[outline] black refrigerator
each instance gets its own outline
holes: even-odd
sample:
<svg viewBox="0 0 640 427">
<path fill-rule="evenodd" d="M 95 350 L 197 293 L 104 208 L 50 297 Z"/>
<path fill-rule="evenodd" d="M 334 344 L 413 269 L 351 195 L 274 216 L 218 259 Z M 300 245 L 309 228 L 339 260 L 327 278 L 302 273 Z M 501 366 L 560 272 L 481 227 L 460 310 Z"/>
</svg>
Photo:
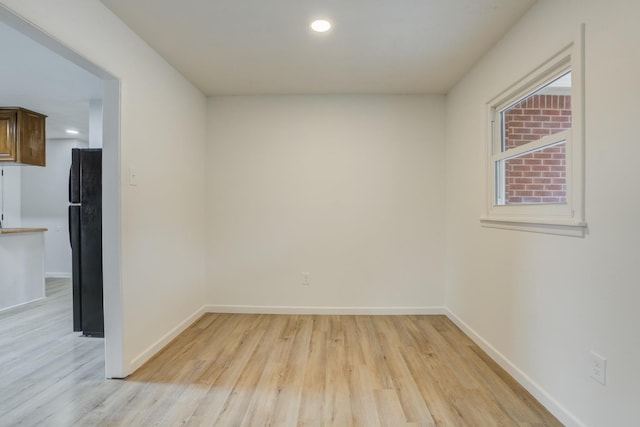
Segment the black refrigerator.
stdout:
<svg viewBox="0 0 640 427">
<path fill-rule="evenodd" d="M 72 251 L 73 313 L 73 331 L 81 331 L 84 336 L 104 337 L 102 240 L 102 149 L 72 149 L 72 160 L 69 179 L 69 232 Z"/>
</svg>

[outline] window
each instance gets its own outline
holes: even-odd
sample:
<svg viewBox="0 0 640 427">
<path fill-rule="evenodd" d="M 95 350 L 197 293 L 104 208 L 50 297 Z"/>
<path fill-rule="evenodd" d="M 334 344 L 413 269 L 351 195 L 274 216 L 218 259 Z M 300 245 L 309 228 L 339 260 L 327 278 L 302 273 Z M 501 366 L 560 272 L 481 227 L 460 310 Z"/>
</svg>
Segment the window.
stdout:
<svg viewBox="0 0 640 427">
<path fill-rule="evenodd" d="M 566 140 L 570 138 L 571 122 L 571 71 L 567 72 L 530 95 L 505 108 L 498 111 L 500 129 L 497 133 L 497 146 L 494 152 L 493 159 L 496 169 L 496 205 L 521 204 L 566 204 Z"/>
<path fill-rule="evenodd" d="M 580 44 L 571 45 L 539 68 L 488 103 L 487 180 L 487 211 L 481 222 L 483 226 L 577 236 L 583 236 L 585 229 L 583 201 L 583 131 L 582 57 Z"/>
</svg>

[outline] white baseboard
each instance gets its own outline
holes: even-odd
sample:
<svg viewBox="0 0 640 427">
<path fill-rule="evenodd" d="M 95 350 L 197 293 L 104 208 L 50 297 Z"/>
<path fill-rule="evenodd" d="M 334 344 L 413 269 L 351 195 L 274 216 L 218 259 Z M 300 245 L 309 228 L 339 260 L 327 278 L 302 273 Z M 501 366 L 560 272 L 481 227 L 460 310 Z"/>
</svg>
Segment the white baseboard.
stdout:
<svg viewBox="0 0 640 427">
<path fill-rule="evenodd" d="M 43 297 L 39 298 L 36 298 L 36 299 L 24 302 L 11 306 L 0 309 L 0 312 L 8 311 L 9 310 L 23 306 L 27 304 L 30 304 L 44 299 L 47 297 Z"/>
<path fill-rule="evenodd" d="M 72 276 L 72 274 L 67 272 L 45 272 L 45 278 L 71 278 Z"/>
<path fill-rule="evenodd" d="M 128 374 L 131 374 L 157 353 L 192 324 L 205 313 L 204 307 L 201 307 L 186 319 L 150 346 L 140 354 L 132 359 L 129 363 Z"/>
<path fill-rule="evenodd" d="M 329 315 L 445 315 L 447 310 L 443 307 L 320 307 L 298 306 L 260 306 L 238 305 L 205 305 L 204 311 L 210 313 L 232 313 L 255 314 L 306 314 Z"/>
<path fill-rule="evenodd" d="M 565 425 L 569 427 L 585 427 L 585 424 L 581 422 L 578 418 L 565 408 L 540 386 L 503 355 L 481 336 L 461 319 L 448 309 L 445 309 L 445 313 L 450 320 L 454 323 L 497 363 L 501 367 L 511 375 L 521 385 L 529 392 L 546 408 Z"/>
</svg>

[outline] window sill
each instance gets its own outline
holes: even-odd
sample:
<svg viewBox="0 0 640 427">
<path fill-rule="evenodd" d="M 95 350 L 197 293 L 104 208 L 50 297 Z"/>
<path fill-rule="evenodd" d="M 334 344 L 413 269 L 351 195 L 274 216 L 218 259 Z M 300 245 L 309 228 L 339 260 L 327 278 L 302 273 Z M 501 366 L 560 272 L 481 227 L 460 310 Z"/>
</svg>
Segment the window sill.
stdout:
<svg viewBox="0 0 640 427">
<path fill-rule="evenodd" d="M 481 218 L 480 221 L 482 227 L 513 230 L 575 237 L 584 237 L 587 229 L 587 224 L 583 222 L 553 221 L 519 220 L 508 218 Z"/>
</svg>

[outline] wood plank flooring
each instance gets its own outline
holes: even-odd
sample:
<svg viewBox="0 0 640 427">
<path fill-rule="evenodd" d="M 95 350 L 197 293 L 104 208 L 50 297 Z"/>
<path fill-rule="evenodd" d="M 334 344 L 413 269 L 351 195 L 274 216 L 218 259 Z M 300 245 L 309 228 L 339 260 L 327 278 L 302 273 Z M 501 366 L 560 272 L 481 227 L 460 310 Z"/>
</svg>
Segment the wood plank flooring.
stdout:
<svg viewBox="0 0 640 427">
<path fill-rule="evenodd" d="M 0 425 L 95 426 L 175 426 L 179 425 L 208 426 L 557 426 L 561 424 L 444 316 L 341 316 L 206 314 L 127 380 L 104 380 L 103 339 L 81 337 L 71 332 L 70 285 L 69 280 L 54 280 L 47 283 L 49 297 L 45 300 L 0 314 Z"/>
</svg>

